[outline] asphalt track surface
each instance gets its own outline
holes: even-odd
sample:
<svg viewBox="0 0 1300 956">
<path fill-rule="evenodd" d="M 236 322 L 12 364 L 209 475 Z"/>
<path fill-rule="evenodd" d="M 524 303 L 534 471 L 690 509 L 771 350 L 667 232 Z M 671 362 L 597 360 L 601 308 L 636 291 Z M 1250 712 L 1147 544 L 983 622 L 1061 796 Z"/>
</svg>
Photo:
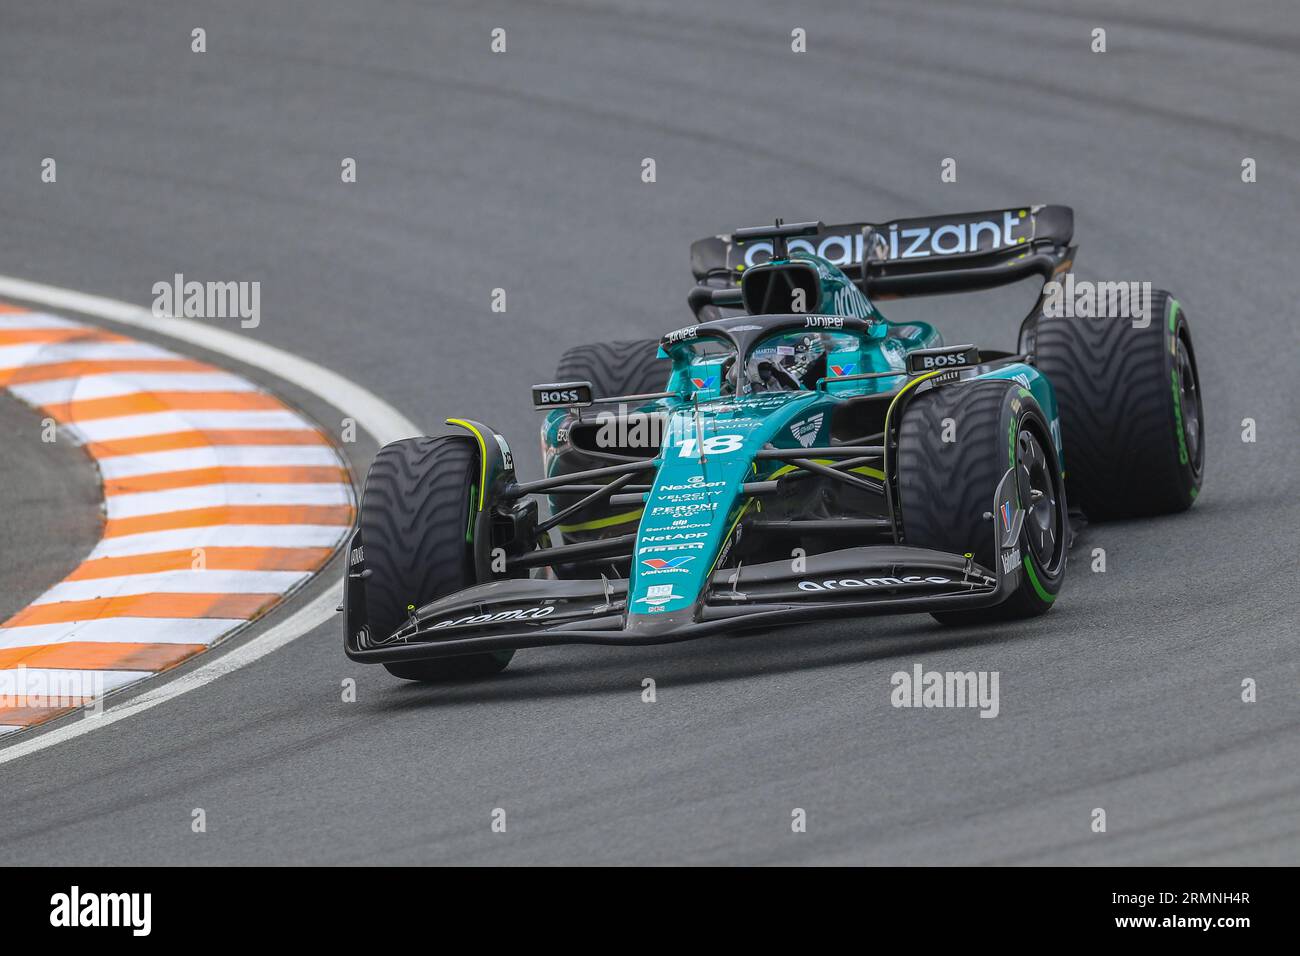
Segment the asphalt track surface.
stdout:
<svg viewBox="0 0 1300 956">
<path fill-rule="evenodd" d="M 951 632 L 918 615 L 647 649 L 563 648 L 522 652 L 499 680 L 426 689 L 345 660 L 338 626 L 324 626 L 248 667 L 147 712 L 5 765 L 0 776 L 0 842 L 9 863 L 1300 863 L 1300 561 L 1300 400 L 1296 398 L 1295 223 L 1300 212 L 1300 12 L 1289 2 L 907 2 L 736 5 L 653 2 L 140 3 L 6 4 L 0 15 L 0 272 L 148 305 L 153 282 L 169 278 L 261 280 L 263 321 L 251 334 L 334 369 L 375 392 L 436 434 L 445 415 L 472 414 L 511 435 L 527 476 L 537 474 L 527 384 L 548 378 L 562 349 L 583 339 L 649 337 L 684 323 L 690 239 L 777 216 L 855 220 L 1057 201 L 1075 206 L 1079 277 L 1150 280 L 1177 293 L 1192 321 L 1206 402 L 1209 477 L 1195 509 L 1176 518 L 1089 528 L 1053 613 L 1025 625 Z M 7 409 L 0 509 L 25 542 L 69 508 L 67 541 L 94 541 L 93 472 L 77 455 L 40 459 L 39 428 Z M 890 674 L 913 666 L 999 671 L 1001 714 L 891 708 Z M 936 315 L 949 340 L 1008 346 L 1026 300 L 983 295 L 972 303 L 911 303 L 905 315 Z M 80 554 L 51 552 L 43 579 L 6 546 L 3 590 L 17 604 L 57 578 Z M 358 183 L 339 183 L 341 158 L 357 158 Z M 939 183 L 942 158 L 958 159 L 958 183 Z M 489 53 L 489 31 L 506 27 L 508 52 Z M 189 52 L 192 27 L 207 29 L 208 53 Z M 792 28 L 807 29 L 809 53 L 790 53 Z M 494 287 L 508 289 L 508 313 L 488 311 Z M 57 184 L 39 182 L 44 156 L 58 160 Z M 1258 183 L 1241 183 L 1242 157 L 1258 160 Z M 1107 29 L 1108 53 L 1090 53 L 1092 28 Z M 791 833 L 793 807 L 808 811 L 808 833 Z M 640 182 L 642 158 L 657 160 L 657 183 Z M 342 703 L 340 681 L 356 678 L 359 701 Z M 1258 681 L 1258 703 L 1240 701 L 1242 679 Z M 1106 549 L 1107 572 L 1090 572 L 1091 549 Z M 641 702 L 642 678 L 657 681 L 658 703 Z M 1106 808 L 1107 833 L 1090 832 L 1094 807 Z M 205 808 L 208 833 L 190 832 L 195 807 Z M 507 833 L 489 829 L 496 807 L 507 809 Z M 1241 441 L 1242 419 L 1257 422 L 1258 441 Z M 360 475 L 374 446 L 351 448 Z M 339 414 L 301 399 L 324 422 Z"/>
</svg>

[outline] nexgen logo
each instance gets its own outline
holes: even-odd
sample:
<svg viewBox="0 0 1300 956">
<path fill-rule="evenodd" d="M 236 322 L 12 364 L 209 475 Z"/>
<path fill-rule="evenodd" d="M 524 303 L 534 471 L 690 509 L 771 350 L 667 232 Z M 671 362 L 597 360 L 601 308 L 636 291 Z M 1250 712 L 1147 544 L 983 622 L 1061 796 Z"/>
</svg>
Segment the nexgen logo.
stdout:
<svg viewBox="0 0 1300 956">
<path fill-rule="evenodd" d="M 148 936 L 151 931 L 151 893 L 81 893 L 78 886 L 73 885 L 68 893 L 56 893 L 51 898 L 50 925 L 56 927 L 130 927 L 134 936 Z"/>
</svg>

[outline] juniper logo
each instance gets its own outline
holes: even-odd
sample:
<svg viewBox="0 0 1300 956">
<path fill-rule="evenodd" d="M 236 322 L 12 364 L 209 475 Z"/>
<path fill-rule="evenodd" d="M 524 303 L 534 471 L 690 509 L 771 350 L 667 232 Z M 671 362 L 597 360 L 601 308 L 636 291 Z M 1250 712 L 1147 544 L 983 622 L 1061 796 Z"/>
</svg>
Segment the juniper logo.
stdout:
<svg viewBox="0 0 1300 956">
<path fill-rule="evenodd" d="M 917 662 L 911 672 L 897 671 L 891 677 L 891 705 L 896 708 L 979 708 L 981 718 L 997 717 L 1000 709 L 999 696 L 1000 671 L 981 671 L 951 672 L 924 671 L 922 665 Z"/>
<path fill-rule="evenodd" d="M 68 893 L 56 893 L 51 898 L 50 924 L 55 927 L 130 927 L 134 936 L 148 936 L 151 931 L 151 893 L 82 893 L 77 885 L 73 885 Z"/>
<path fill-rule="evenodd" d="M 152 306 L 152 313 L 157 318 L 181 317 L 207 319 L 239 318 L 242 329 L 256 328 L 260 323 L 260 281 L 199 282 L 194 280 L 186 281 L 182 273 L 176 273 L 172 282 L 163 281 L 155 282 L 151 289 L 155 297 Z"/>
</svg>

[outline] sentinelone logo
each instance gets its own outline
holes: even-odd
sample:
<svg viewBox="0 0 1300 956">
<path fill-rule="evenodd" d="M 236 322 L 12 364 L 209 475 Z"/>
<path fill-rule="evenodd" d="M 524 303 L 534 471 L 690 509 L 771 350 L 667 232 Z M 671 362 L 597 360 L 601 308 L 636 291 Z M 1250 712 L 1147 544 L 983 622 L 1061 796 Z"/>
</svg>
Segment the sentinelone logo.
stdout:
<svg viewBox="0 0 1300 956">
<path fill-rule="evenodd" d="M 53 927 L 130 927 L 134 936 L 148 936 L 151 931 L 151 893 L 81 893 L 78 886 L 73 885 L 69 893 L 59 893 L 52 896 L 50 922 Z"/>
</svg>

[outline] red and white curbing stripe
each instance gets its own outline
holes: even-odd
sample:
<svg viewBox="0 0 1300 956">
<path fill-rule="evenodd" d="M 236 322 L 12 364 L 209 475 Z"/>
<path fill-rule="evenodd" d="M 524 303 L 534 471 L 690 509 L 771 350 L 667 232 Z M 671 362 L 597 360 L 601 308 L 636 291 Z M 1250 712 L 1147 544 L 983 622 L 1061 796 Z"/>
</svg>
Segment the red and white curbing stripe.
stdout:
<svg viewBox="0 0 1300 956">
<path fill-rule="evenodd" d="M 59 716 L 107 692 L 175 666 L 266 611 L 327 562 L 354 520 L 354 496 L 346 466 L 328 438 L 313 424 L 247 379 L 150 344 L 60 317 L 0 304 L 0 385 L 60 424 L 59 433 L 83 444 L 100 469 L 105 487 L 105 522 L 102 539 L 81 565 L 0 627 L 0 733 L 13 732 Z"/>
</svg>

